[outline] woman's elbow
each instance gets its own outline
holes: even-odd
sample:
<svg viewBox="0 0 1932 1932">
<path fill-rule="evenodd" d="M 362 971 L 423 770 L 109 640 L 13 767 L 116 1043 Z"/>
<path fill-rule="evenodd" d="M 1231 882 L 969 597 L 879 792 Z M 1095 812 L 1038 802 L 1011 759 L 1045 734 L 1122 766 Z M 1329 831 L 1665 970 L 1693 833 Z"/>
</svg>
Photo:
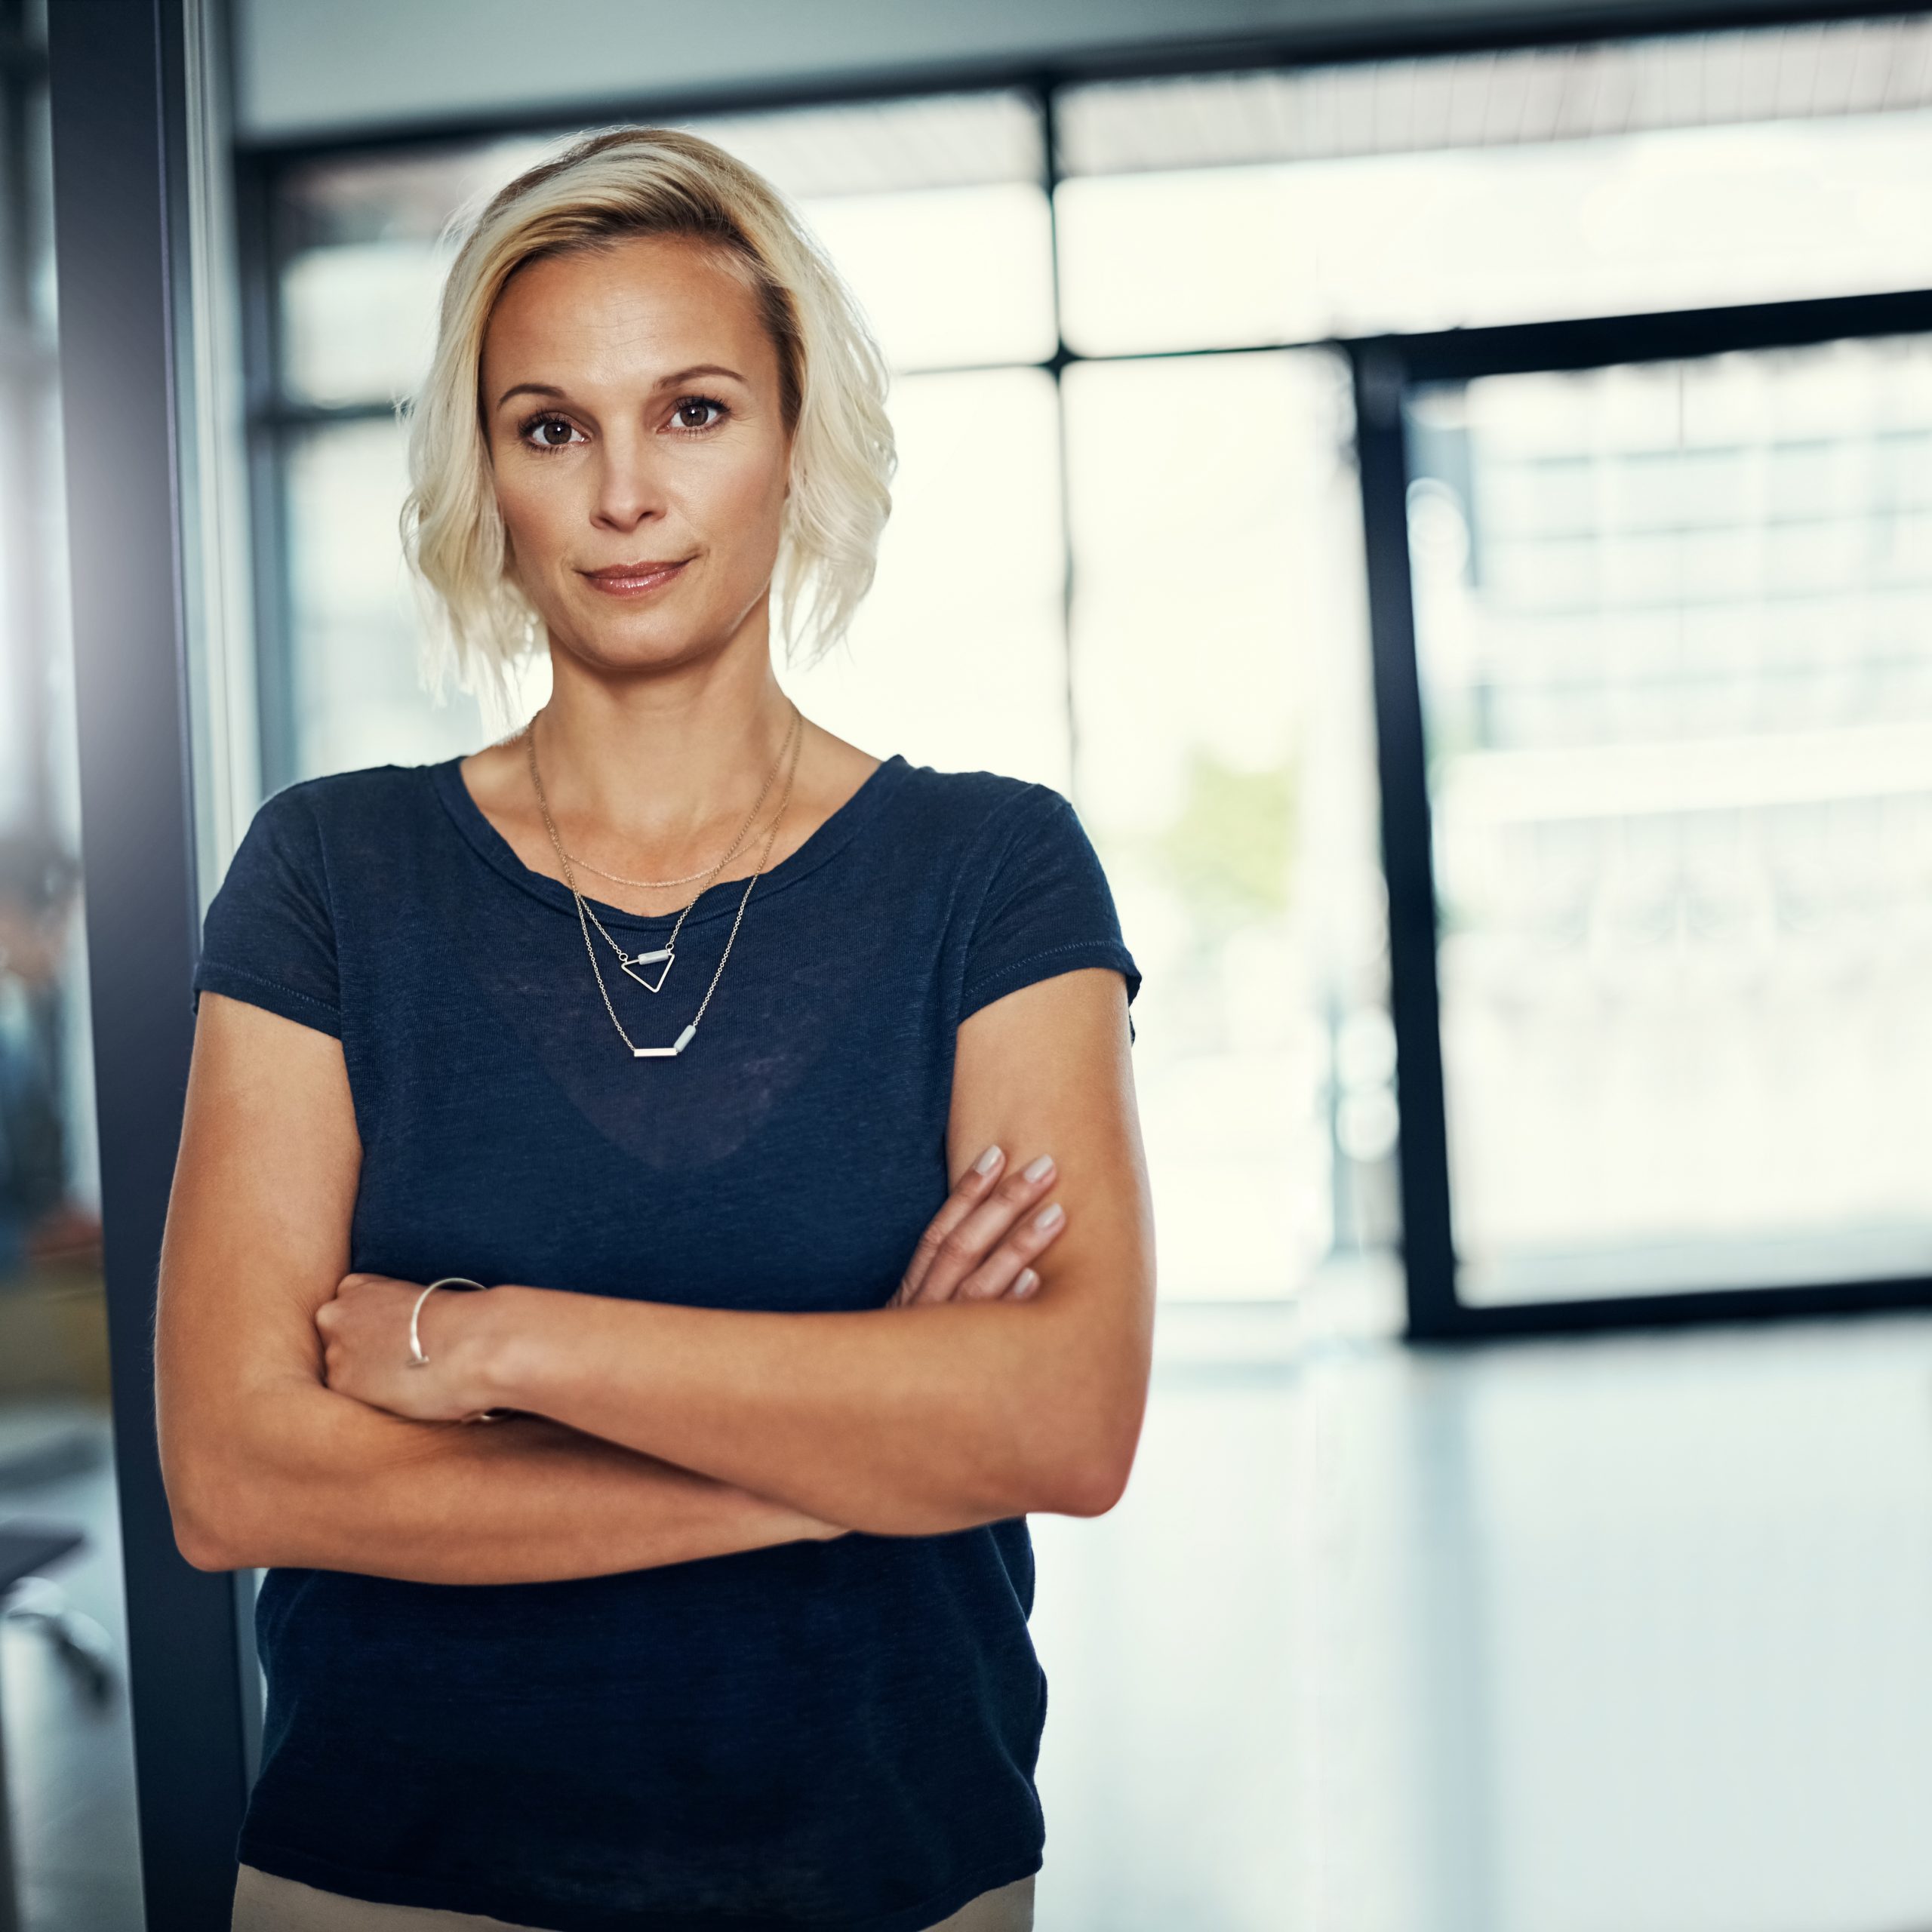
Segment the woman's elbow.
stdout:
<svg viewBox="0 0 1932 1932">
<path fill-rule="evenodd" d="M 176 1546 L 184 1560 L 197 1570 L 217 1571 L 255 1567 L 263 1560 L 258 1549 L 263 1524 L 273 1520 L 274 1504 L 264 1507 L 265 1493 L 277 1472 L 272 1458 L 256 1452 L 251 1432 L 242 1425 L 245 1419 L 230 1414 L 219 1432 L 202 1428 L 186 1438 L 180 1429 L 164 1425 L 160 1432 L 162 1472 Z"/>
<path fill-rule="evenodd" d="M 1128 1457 L 1088 1455 L 1065 1474 L 1052 1507 L 1053 1513 L 1091 1518 L 1106 1515 L 1122 1498 L 1131 1474 L 1132 1459 L 1131 1451 Z"/>
<path fill-rule="evenodd" d="M 248 1566 L 235 1560 L 229 1553 L 228 1546 L 205 1526 L 177 1511 L 172 1513 L 177 1549 L 190 1567 L 204 1572 L 222 1572 Z"/>
<path fill-rule="evenodd" d="M 1088 1423 L 1084 1431 L 1076 1499 L 1084 1506 L 1073 1513 L 1095 1517 L 1109 1512 L 1122 1499 L 1131 1478 L 1144 1425 L 1150 1390 L 1152 1367 L 1151 1331 L 1119 1335 L 1106 1367 L 1089 1386 Z"/>
<path fill-rule="evenodd" d="M 185 1469 L 184 1459 L 177 1454 L 164 1458 L 163 1477 L 176 1546 L 185 1561 L 199 1571 L 221 1571 L 247 1566 L 236 1555 L 238 1538 L 233 1509 L 218 1477 Z"/>
<path fill-rule="evenodd" d="M 1108 1513 L 1121 1500 L 1131 1476 L 1145 1411 L 1146 1390 L 1144 1381 L 1136 1392 L 1111 1407 L 1109 1413 L 1071 1434 L 1062 1441 L 1046 1487 L 1051 1499 L 1038 1506 L 1049 1512 L 1094 1518 Z"/>
</svg>

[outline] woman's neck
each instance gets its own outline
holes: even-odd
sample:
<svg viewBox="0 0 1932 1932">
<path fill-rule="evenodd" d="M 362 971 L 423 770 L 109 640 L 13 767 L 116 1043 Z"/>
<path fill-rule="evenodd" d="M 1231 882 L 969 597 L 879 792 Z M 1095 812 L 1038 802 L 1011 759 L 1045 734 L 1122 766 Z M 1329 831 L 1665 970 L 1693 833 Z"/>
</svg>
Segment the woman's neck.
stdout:
<svg viewBox="0 0 1932 1932">
<path fill-rule="evenodd" d="M 640 867 L 674 870 L 714 857 L 718 829 L 737 823 L 750 808 L 785 746 L 794 709 L 771 670 L 768 652 L 730 651 L 705 664 L 654 677 L 609 678 L 561 651 L 552 651 L 553 692 L 533 724 L 546 793 L 571 850 L 604 863 L 611 853 L 626 855 Z"/>
<path fill-rule="evenodd" d="M 645 888 L 585 872 L 578 882 L 592 897 L 641 914 L 675 911 L 744 827 L 747 837 L 717 877 L 724 883 L 782 863 L 857 791 L 880 761 L 807 720 L 801 722 L 798 743 L 750 826 L 746 820 L 784 747 L 793 707 L 771 672 L 768 641 L 757 650 L 655 679 L 609 680 L 553 648 L 553 694 L 533 727 L 541 783 L 563 845 L 573 860 L 631 880 L 681 880 L 675 888 Z M 528 743 L 520 732 L 463 760 L 461 769 L 472 798 L 527 867 L 561 881 L 563 875 L 531 782 Z M 782 821 L 775 823 L 780 798 L 789 798 Z"/>
</svg>

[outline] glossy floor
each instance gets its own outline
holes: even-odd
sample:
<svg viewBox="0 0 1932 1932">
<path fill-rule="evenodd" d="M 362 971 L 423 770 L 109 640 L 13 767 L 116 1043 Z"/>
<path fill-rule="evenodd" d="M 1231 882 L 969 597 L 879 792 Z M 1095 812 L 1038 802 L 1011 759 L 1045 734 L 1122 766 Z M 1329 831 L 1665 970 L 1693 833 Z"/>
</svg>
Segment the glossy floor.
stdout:
<svg viewBox="0 0 1932 1932">
<path fill-rule="evenodd" d="M 1205 1311 L 1163 1310 L 1165 1360 L 1128 1498 L 1106 1519 L 1038 1518 L 1041 1585 L 1035 1632 L 1054 1687 L 1040 1780 L 1051 1831 L 1039 1910 L 1051 1932 L 1903 1932 L 1932 1921 L 1932 1318 L 1890 1316 L 1419 1351 L 1375 1336 L 1373 1322 L 1326 1318 L 1318 1294 L 1275 1338 L 1218 1346 Z"/>
</svg>

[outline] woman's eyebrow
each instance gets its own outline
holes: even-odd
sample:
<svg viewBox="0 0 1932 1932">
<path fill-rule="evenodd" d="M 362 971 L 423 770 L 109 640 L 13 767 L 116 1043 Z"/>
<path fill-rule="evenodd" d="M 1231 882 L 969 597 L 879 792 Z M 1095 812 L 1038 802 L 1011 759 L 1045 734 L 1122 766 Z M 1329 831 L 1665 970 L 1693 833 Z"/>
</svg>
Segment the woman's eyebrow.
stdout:
<svg viewBox="0 0 1932 1932">
<path fill-rule="evenodd" d="M 717 365 L 699 365 L 689 367 L 661 378 L 656 386 L 661 387 L 685 382 L 700 376 L 722 376 L 741 383 L 746 380 L 740 373 L 726 366 Z"/>
<path fill-rule="evenodd" d="M 658 379 L 654 387 L 660 389 L 678 384 L 701 376 L 720 376 L 743 383 L 746 380 L 740 373 L 724 365 L 708 364 L 691 366 Z M 565 399 L 566 392 L 552 385 L 531 382 L 516 384 L 505 390 L 499 397 L 496 407 L 499 408 L 515 396 L 528 394 L 561 400 Z"/>
<path fill-rule="evenodd" d="M 552 386 L 534 383 L 524 383 L 511 386 L 500 395 L 496 407 L 499 408 L 514 397 L 524 393 L 562 399 L 565 392 Z"/>
</svg>

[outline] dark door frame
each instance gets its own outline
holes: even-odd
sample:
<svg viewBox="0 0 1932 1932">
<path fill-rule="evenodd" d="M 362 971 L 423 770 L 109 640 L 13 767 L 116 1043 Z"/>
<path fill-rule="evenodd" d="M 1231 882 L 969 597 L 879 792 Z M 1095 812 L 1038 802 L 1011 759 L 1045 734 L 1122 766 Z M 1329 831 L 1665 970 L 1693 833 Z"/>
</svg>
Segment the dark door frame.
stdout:
<svg viewBox="0 0 1932 1932">
<path fill-rule="evenodd" d="M 91 1000 L 98 1112 L 115 1452 L 128 1607 L 128 1671 L 147 1932 L 202 1932 L 228 1922 L 251 1767 L 252 1655 L 242 1641 L 241 1577 L 193 1569 L 177 1549 L 160 1466 L 155 1427 L 152 1348 L 155 1276 L 193 1032 L 189 988 L 200 936 L 189 750 L 186 530 L 192 415 L 185 377 L 189 61 L 202 57 L 200 0 L 49 0 L 49 62 L 61 374 Z"/>
<path fill-rule="evenodd" d="M 1710 1320 L 1832 1313 L 1932 1304 L 1932 1277 L 1468 1306 L 1457 1292 L 1436 971 L 1437 906 L 1407 523 L 1411 466 L 1403 425 L 1403 398 L 1414 386 L 1500 374 L 1564 371 L 1932 331 L 1932 291 L 1913 291 L 1375 337 L 1346 343 L 1353 372 L 1365 546 L 1401 1131 L 1399 1158 L 1410 1339 L 1453 1340 Z"/>
</svg>

